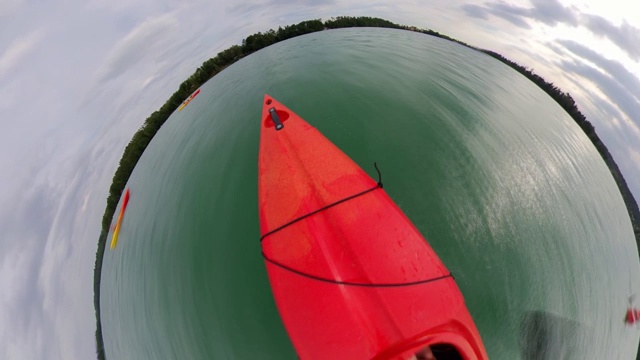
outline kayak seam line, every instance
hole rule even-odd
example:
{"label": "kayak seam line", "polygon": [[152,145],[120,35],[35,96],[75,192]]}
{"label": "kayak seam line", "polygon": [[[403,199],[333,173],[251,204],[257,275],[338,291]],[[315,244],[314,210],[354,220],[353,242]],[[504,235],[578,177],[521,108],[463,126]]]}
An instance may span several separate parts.
{"label": "kayak seam line", "polygon": [[376,163],[374,161],[374,166],[378,172],[379,180],[376,186],[361,192],[342,199],[318,209],[299,217],[272,230],[266,233],[259,238],[261,243],[266,237],[291,225],[315,214],[319,212],[340,204],[347,201],[383,187],[381,174],[378,168]]}
{"label": "kayak seam line", "polygon": [[301,276],[314,280],[340,285],[366,287],[398,287],[418,285],[445,279],[454,277],[451,273],[437,277],[410,282],[398,283],[361,283],[345,281],[333,280],[309,274],[295,269],[280,263],[270,258],[262,251],[262,255],[265,260],[277,266]]}
{"label": "kayak seam line", "polygon": [[275,229],[268,232],[260,237],[260,242],[262,242],[264,238],[293,224],[313,215],[317,213],[335,206],[352,199],[365,194],[382,187],[377,184],[375,187],[368,189],[364,191],[340,200],[313,211],[297,218]]}

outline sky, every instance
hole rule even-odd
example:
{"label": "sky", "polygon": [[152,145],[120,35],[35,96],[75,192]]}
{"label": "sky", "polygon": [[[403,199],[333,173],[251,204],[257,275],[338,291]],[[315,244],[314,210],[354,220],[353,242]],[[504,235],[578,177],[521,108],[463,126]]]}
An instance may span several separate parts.
{"label": "sky", "polygon": [[189,0],[174,2],[151,0],[120,0],[58,1],[1,0],[0,9],[0,193],[0,359],[95,359],[95,318],[93,306],[93,272],[97,242],[109,187],[124,147],[149,114],[156,110],[202,62],[253,33],[309,19],[346,15],[382,17],[398,23],[436,30],[475,46],[491,49],[529,68],[566,91],[570,92],[617,162],[633,193],[640,198],[640,13],[629,0],[585,1],[538,0],[432,0],[367,1],[363,0],[251,0],[233,3],[216,0]]}

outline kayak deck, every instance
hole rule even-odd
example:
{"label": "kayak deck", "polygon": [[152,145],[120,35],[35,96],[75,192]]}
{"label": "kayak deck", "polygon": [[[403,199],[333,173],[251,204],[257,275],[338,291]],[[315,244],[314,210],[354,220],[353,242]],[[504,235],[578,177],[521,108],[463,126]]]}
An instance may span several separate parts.
{"label": "kayak deck", "polygon": [[285,327],[301,359],[407,359],[422,346],[439,343],[453,345],[465,359],[485,359],[486,355],[478,333],[452,276],[416,228],[382,188],[382,183],[375,181],[346,155],[317,130],[270,96],[265,95],[262,114],[259,159],[259,213],[262,251],[275,300]]}

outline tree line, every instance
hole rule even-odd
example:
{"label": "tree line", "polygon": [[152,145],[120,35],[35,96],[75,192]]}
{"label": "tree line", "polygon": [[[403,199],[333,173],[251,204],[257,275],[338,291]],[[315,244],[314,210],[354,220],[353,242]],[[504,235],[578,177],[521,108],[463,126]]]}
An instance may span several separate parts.
{"label": "tree line", "polygon": [[220,52],[214,57],[207,60],[188,78],[180,84],[178,88],[162,106],[151,114],[133,136],[125,149],[112,181],[102,222],[102,229],[99,237],[94,270],[94,304],[96,316],[96,342],[98,359],[105,359],[100,314],[100,284],[102,264],[110,225],[118,203],[128,180],[142,154],[159,129],[174,111],[180,106],[182,102],[207,81],[233,63],[254,52],[278,42],[305,34],[331,29],[355,27],[378,27],[408,30],[442,38],[484,53],[497,59],[511,67],[532,81],[553,98],[574,120],[583,130],[599,152],[609,168],[619,188],[632,221],[636,241],[640,244],[640,211],[617,165],[606,147],[598,137],[593,126],[578,109],[572,97],[524,66],[519,65],[499,54],[489,50],[477,48],[432,30],[396,24],[387,20],[373,17],[352,17],[342,16],[323,21],[319,19],[304,21],[300,23],[256,33],[245,38],[240,45],[234,45]]}

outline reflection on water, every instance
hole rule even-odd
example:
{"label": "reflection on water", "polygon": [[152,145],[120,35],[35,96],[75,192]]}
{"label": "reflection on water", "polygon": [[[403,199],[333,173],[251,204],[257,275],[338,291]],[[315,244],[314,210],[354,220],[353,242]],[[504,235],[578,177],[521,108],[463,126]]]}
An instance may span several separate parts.
{"label": "reflection on water", "polygon": [[522,359],[526,360],[573,359],[585,359],[584,352],[584,347],[581,343],[582,339],[589,338],[591,334],[588,328],[576,321],[546,312],[542,311],[531,311],[524,314],[521,324],[520,341]]}

